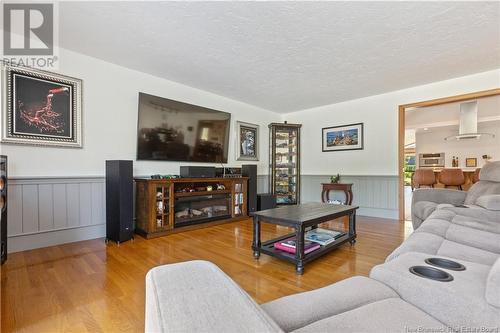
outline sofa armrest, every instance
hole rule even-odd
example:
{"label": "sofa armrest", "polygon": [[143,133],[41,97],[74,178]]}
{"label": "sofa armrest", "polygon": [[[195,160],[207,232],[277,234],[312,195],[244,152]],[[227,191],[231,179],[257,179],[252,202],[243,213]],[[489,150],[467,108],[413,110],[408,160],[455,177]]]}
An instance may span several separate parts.
{"label": "sofa armrest", "polygon": [[423,201],[428,201],[433,202],[439,204],[445,204],[460,205],[464,204],[467,192],[463,191],[447,189],[429,189],[418,189],[413,192],[412,199],[412,207],[416,202]]}
{"label": "sofa armrest", "polygon": [[412,199],[412,206],[411,210],[412,214],[412,224],[415,231],[433,211],[437,208],[438,204],[443,204],[460,205],[464,204],[467,193],[464,191],[445,189],[418,189],[413,192]]}
{"label": "sofa armrest", "polygon": [[419,308],[441,322],[450,327],[468,327],[472,328],[489,327],[498,327],[499,309],[489,304],[485,295],[487,279],[491,266],[445,257],[438,254],[438,257],[452,260],[462,264],[467,268],[462,271],[455,271],[443,269],[453,276],[453,281],[447,282],[442,282],[420,277],[411,273],[408,269],[413,266],[420,266],[431,267],[425,264],[425,259],[431,257],[429,254],[413,252],[408,252],[390,261],[372,268],[370,277],[385,284],[397,292],[403,300]]}
{"label": "sofa armrest", "polygon": [[283,332],[280,328],[236,283],[212,263],[200,260],[161,266],[151,269],[146,276],[146,297],[145,332]]}

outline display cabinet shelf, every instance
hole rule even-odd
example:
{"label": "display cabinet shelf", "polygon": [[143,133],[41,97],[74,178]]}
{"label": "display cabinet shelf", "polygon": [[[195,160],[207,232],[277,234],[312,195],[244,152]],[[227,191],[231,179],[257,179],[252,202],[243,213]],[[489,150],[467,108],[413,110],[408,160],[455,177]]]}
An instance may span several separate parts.
{"label": "display cabinet shelf", "polygon": [[185,192],[175,193],[175,197],[185,197],[204,196],[209,195],[224,194],[231,193],[231,190],[217,190],[213,191],[209,191],[189,192]]}

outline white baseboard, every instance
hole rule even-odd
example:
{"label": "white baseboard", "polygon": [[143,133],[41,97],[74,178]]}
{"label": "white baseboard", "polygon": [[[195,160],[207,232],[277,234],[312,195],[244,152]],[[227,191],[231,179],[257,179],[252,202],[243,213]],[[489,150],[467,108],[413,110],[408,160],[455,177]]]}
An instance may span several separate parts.
{"label": "white baseboard", "polygon": [[398,210],[385,209],[360,207],[357,211],[356,215],[361,216],[365,216],[383,218],[390,219],[399,220],[399,214]]}
{"label": "white baseboard", "polygon": [[54,230],[47,232],[36,233],[11,237],[8,238],[8,253],[12,253],[22,251],[68,243],[105,237],[106,232],[106,228],[105,224],[100,224],[98,225],[94,225],[71,228],[68,229]]}

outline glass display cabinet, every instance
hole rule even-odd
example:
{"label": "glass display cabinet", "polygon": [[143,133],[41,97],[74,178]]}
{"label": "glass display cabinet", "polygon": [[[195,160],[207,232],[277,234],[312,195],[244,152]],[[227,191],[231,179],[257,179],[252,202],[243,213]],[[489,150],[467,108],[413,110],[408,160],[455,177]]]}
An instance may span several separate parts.
{"label": "glass display cabinet", "polygon": [[291,205],[300,203],[300,132],[301,124],[290,124],[286,123],[273,123],[269,125],[270,133],[270,191],[276,196],[278,205]]}

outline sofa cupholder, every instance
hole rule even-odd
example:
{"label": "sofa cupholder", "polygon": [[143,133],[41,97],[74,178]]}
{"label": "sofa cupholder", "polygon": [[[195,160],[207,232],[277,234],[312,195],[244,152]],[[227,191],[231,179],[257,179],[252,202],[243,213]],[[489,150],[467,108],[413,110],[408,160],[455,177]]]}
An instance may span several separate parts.
{"label": "sofa cupholder", "polygon": [[420,277],[427,278],[432,280],[444,282],[448,282],[453,281],[453,276],[446,272],[442,270],[433,267],[423,266],[413,266],[408,270],[412,273]]}
{"label": "sofa cupholder", "polygon": [[428,258],[424,260],[427,264],[445,269],[457,271],[462,271],[466,269],[465,266],[457,262],[451,260],[440,258]]}

